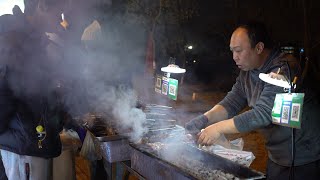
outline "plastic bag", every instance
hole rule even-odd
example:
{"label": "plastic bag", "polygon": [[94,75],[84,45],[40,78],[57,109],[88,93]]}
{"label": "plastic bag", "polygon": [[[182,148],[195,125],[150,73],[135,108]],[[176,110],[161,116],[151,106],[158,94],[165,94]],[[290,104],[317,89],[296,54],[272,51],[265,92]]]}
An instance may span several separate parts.
{"label": "plastic bag", "polygon": [[219,137],[219,138],[215,143],[215,145],[219,145],[225,148],[230,149],[231,149],[231,144],[230,143],[223,134]]}
{"label": "plastic bag", "polygon": [[255,158],[255,157],[252,152],[244,151],[242,150],[243,148],[244,143],[242,138],[238,138],[238,139],[232,141],[228,141],[225,137],[224,135],[221,135],[217,142],[214,145],[210,146],[201,146],[200,148],[210,153],[213,153],[220,156],[235,162],[242,165],[249,167]]}
{"label": "plastic bag", "polygon": [[80,153],[80,155],[91,161],[100,160],[102,159],[102,155],[101,151],[100,144],[99,140],[89,131],[87,131],[82,147]]}
{"label": "plastic bag", "polygon": [[252,152],[236,150],[234,149],[229,149],[222,147],[224,146],[217,145],[213,145],[211,146],[206,146],[200,147],[204,150],[208,152],[213,153],[220,156],[235,162],[242,165],[249,167],[255,158],[255,157]]}

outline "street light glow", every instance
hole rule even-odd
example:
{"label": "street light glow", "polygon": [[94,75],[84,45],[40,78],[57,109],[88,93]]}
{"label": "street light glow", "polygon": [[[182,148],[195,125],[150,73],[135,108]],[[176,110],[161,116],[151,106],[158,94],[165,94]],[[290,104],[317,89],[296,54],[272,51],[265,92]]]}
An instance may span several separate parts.
{"label": "street light glow", "polygon": [[189,50],[193,49],[193,47],[194,46],[190,45],[187,47]]}

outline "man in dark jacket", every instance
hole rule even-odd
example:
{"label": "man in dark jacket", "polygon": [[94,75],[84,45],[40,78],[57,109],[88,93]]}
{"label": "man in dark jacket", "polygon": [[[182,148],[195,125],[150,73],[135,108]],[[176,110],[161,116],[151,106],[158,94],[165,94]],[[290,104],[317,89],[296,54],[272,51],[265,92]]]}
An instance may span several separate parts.
{"label": "man in dark jacket", "polygon": [[[289,72],[287,66],[283,65],[285,61],[293,62],[289,57],[278,50],[272,48],[266,29],[261,23],[254,23],[237,27],[232,36],[230,42],[230,49],[233,54],[233,58],[237,65],[241,70],[237,79],[231,90],[224,99],[203,115],[199,116],[186,124],[186,129],[199,132],[199,136],[198,143],[206,145],[211,145],[217,141],[221,134],[227,134],[252,131],[256,130],[264,135],[266,140],[266,148],[268,152],[267,179],[288,179],[294,170],[294,179],[302,179],[306,177],[309,179],[318,179],[320,175],[320,140],[320,135],[317,130],[320,126],[319,115],[319,103],[317,103],[315,98],[310,99],[310,93],[306,91],[302,119],[301,129],[296,129],[295,137],[295,157],[292,153],[292,129],[288,127],[273,124],[272,121],[271,113],[276,93],[284,93],[284,88],[267,83],[259,79],[259,73],[265,73],[276,72],[281,67],[282,72],[288,77],[293,77],[296,67]],[[246,106],[250,106],[250,110],[240,113]]]}
{"label": "man in dark jacket", "polygon": [[[51,159],[60,155],[61,151],[61,143],[59,135],[62,129],[65,115],[63,105],[60,100],[60,87],[53,78],[55,73],[54,68],[57,59],[48,56],[48,49],[47,47],[50,42],[44,32],[31,25],[21,13],[16,14],[0,16],[1,31],[0,34],[0,49],[1,53],[0,64],[0,150],[2,159],[6,174],[9,180],[16,179],[50,179],[51,175]],[[1,23],[3,22],[10,22],[9,24]]]}

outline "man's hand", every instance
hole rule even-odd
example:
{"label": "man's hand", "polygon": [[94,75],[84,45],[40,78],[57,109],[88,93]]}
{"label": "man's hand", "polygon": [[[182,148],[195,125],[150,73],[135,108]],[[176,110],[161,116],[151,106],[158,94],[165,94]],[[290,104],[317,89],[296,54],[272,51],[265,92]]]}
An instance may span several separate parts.
{"label": "man's hand", "polygon": [[202,145],[211,145],[213,144],[220,138],[221,134],[230,134],[239,133],[239,132],[235,126],[233,118],[231,119],[230,119],[218,122],[209,126],[199,133],[198,136],[199,136],[198,143]]}
{"label": "man's hand", "polygon": [[208,145],[206,146],[212,145],[220,138],[221,134],[218,127],[217,128],[217,124],[213,124],[209,126],[201,131],[198,135],[199,136],[198,143],[202,145]]}
{"label": "man's hand", "polygon": [[199,133],[201,129],[205,128],[207,126],[208,122],[208,118],[204,115],[201,115],[193,119],[187,123],[186,122],[185,129],[189,132],[187,133],[195,134]]}

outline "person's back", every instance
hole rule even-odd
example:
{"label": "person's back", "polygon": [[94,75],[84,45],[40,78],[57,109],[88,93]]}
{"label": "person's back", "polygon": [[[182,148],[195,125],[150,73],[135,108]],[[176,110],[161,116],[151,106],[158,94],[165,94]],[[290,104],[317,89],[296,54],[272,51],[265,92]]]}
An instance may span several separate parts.
{"label": "person's back", "polygon": [[0,105],[1,109],[0,114],[0,144],[1,154],[6,173],[9,179],[16,178],[24,178],[26,173],[18,169],[35,166],[38,170],[32,168],[30,172],[32,177],[48,177],[44,174],[50,169],[50,160],[45,158],[50,158],[57,157],[61,152],[61,144],[59,134],[62,130],[64,113],[62,104],[57,96],[58,88],[54,82],[52,74],[48,69],[52,65],[47,55],[46,47],[49,42],[44,33],[38,31],[30,25],[21,27],[20,24],[26,23],[23,16],[5,15],[0,17],[1,30],[0,35],[0,49],[1,53],[0,66]]}

